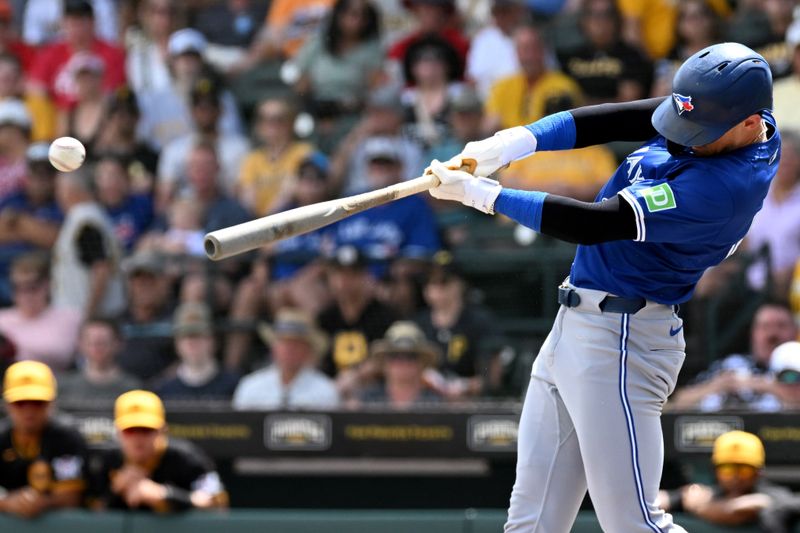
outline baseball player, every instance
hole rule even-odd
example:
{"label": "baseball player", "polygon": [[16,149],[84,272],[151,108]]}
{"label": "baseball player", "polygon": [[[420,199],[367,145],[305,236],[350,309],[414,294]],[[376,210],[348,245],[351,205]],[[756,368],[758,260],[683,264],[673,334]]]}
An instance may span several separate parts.
{"label": "baseball player", "polygon": [[[670,97],[580,108],[551,115],[529,125],[502,130],[490,138],[467,144],[459,157],[477,160],[475,177],[434,160],[430,167],[442,183],[430,193],[440,199],[456,200],[490,214],[500,212],[537,231],[579,244],[569,277],[558,291],[561,308],[535,362],[520,421],[516,478],[505,532],[568,533],[588,487],[602,529],[609,533],[684,532],[656,503],[663,461],[663,442],[660,418],[663,403],[672,391],[685,355],[682,320],[677,316],[677,305],[688,300],[703,272],[731,254],[745,235],[775,175],[780,155],[780,139],[772,114],[772,80],[768,64],[760,55],[738,43],[712,45],[690,57],[676,73]],[[534,151],[571,149],[618,140],[645,142],[627,157],[591,204],[535,191],[510,190],[485,177],[510,162],[531,155]]]}

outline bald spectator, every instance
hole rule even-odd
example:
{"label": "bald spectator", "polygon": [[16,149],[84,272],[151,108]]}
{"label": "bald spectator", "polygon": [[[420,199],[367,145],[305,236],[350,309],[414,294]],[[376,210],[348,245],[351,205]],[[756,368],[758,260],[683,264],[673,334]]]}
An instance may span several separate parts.
{"label": "bald spectator", "polygon": [[337,407],[340,398],[332,381],[314,367],[327,348],[328,342],[327,336],[321,332],[307,314],[289,307],[278,311],[273,325],[260,325],[259,333],[266,344],[270,347],[272,364],[266,368],[245,376],[238,385],[233,400],[233,407],[240,410],[253,409],[310,408],[322,409]]}
{"label": "bald spectator", "polygon": [[486,118],[484,128],[493,131],[533,122],[557,109],[564,98],[569,98],[571,102],[579,104],[583,100],[580,88],[574,80],[562,73],[549,68],[545,60],[548,51],[546,43],[539,30],[532,26],[528,25],[518,28],[514,33],[514,44],[521,69],[514,75],[498,80],[492,87],[485,103]]}
{"label": "bald spectator", "polygon": [[112,223],[92,194],[90,178],[83,169],[74,172],[57,174],[56,195],[59,206],[66,216],[55,245],[55,259],[52,265],[53,293],[53,303],[58,306],[67,307],[81,311],[86,316],[97,313],[114,317],[123,310],[125,303],[123,284],[120,269],[120,247],[115,235]]}
{"label": "bald spectator", "polygon": [[95,13],[91,3],[86,0],[64,0],[64,15],[60,20],[64,39],[45,46],[38,55],[30,74],[31,89],[40,94],[49,94],[60,108],[68,108],[75,103],[77,95],[77,87],[72,75],[72,60],[77,53],[89,53],[100,58],[104,66],[102,86],[107,93],[125,83],[125,55],[123,50],[112,44],[97,37],[94,27]]}
{"label": "bald spectator", "polygon": [[12,263],[10,277],[14,306],[0,310],[0,332],[17,346],[17,360],[35,360],[45,363],[57,371],[66,370],[73,365],[81,318],[80,310],[51,305],[49,296],[51,288],[49,266],[49,259],[44,252],[33,252],[19,255]]}
{"label": "bald spectator", "polygon": [[693,383],[678,389],[669,402],[669,408],[677,410],[684,409],[696,409],[707,412],[712,412],[727,409],[746,409],[764,412],[773,412],[781,409],[781,403],[772,390],[773,381],[769,375],[770,359],[775,348],[784,343],[796,339],[798,332],[790,309],[785,304],[765,303],[758,308],[752,321],[750,340],[751,354],[733,354],[714,362],[709,369],[698,376]]}

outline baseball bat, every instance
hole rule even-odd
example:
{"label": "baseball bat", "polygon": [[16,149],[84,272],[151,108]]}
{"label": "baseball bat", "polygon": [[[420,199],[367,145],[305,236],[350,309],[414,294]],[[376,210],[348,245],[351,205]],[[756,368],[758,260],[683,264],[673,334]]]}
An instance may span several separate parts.
{"label": "baseball bat", "polygon": [[[207,256],[213,260],[222,260],[260,247],[275,241],[310,232],[368,209],[425,191],[439,184],[439,179],[431,173],[427,173],[420,177],[383,188],[361,194],[300,207],[211,232],[205,236],[204,245]],[[477,162],[471,159],[462,161],[461,169],[473,174]]]}

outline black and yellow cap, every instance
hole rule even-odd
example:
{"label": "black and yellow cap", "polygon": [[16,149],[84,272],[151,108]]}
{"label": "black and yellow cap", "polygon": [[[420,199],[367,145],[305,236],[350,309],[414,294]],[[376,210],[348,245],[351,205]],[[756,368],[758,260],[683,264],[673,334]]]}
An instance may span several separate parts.
{"label": "black and yellow cap", "polygon": [[56,397],[57,386],[55,378],[51,370],[46,364],[35,361],[21,361],[10,366],[6,371],[3,383],[3,398],[8,403],[23,401],[53,401]]}
{"label": "black and yellow cap", "polygon": [[120,430],[138,427],[154,429],[162,429],[165,424],[165,410],[161,399],[154,393],[143,390],[133,390],[119,396],[115,403],[115,426]]}
{"label": "black and yellow cap", "polygon": [[765,463],[765,451],[761,440],[754,434],[738,430],[734,430],[720,435],[715,441],[712,456],[712,461],[714,465],[730,464],[741,464],[748,465],[758,468],[762,468]]}

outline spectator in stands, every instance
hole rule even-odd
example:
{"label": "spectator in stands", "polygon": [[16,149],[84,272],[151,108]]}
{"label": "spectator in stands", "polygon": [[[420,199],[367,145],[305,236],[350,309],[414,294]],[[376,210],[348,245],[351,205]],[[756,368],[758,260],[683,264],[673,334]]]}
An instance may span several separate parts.
{"label": "spectator in stands", "polygon": [[22,101],[8,99],[0,103],[0,202],[21,191],[23,186],[25,176],[27,172],[26,155],[30,143],[31,123],[31,117]]}
{"label": "spectator in stands", "polygon": [[754,253],[758,252],[763,246],[769,246],[771,272],[767,272],[766,265],[762,262],[753,265],[748,273],[751,286],[761,288],[765,285],[767,273],[772,276],[775,296],[784,299],[788,293],[794,266],[800,256],[800,133],[786,129],[781,136],[781,161],[762,208],[754,219],[745,241],[746,249]]}
{"label": "spectator in stands", "polygon": [[[322,250],[322,242],[325,229],[317,230],[277,242],[267,250],[262,250],[259,259],[253,262],[250,275],[238,284],[229,317],[232,321],[243,324],[255,321],[256,317],[264,310],[270,316],[273,310],[283,307],[297,307],[315,317],[330,302],[330,296],[325,277],[325,267],[318,259]],[[276,211],[283,211],[330,199],[329,172],[329,160],[320,152],[312,152],[300,163],[297,177],[288,191],[288,200],[280,204]],[[243,369],[246,365],[247,354],[252,338],[251,329],[244,327],[233,329],[227,334],[225,348],[225,365],[231,369]]]}
{"label": "spectator in stands", "polygon": [[205,255],[204,244],[203,218],[204,214],[203,207],[191,198],[179,198],[171,202],[167,214],[167,228],[162,232],[155,231],[148,234],[139,244],[138,249],[154,251],[168,256],[172,255],[178,258],[188,256],[200,257]]}
{"label": "spectator in stands", "polygon": [[486,98],[492,85],[498,80],[512,75],[519,70],[519,65],[512,35],[517,27],[527,22],[528,14],[525,0],[492,0],[491,12],[493,23],[481,28],[472,39],[466,65],[466,74],[470,81],[474,83],[480,94],[481,98]]}
{"label": "spectator in stands", "polygon": [[441,355],[437,346],[429,341],[424,334],[413,322],[399,321],[389,327],[384,338],[373,343],[370,352],[383,372],[384,380],[382,384],[364,390],[359,401],[365,404],[378,403],[397,409],[408,409],[416,406],[441,402],[441,396],[426,386],[423,377],[425,370],[434,366]]}
{"label": "spectator in stands", "polygon": [[[432,256],[439,248],[440,244],[434,215],[429,205],[420,196],[410,196],[357,214],[330,226],[327,231],[334,249],[348,244],[354,246],[368,257],[373,274],[377,277],[383,276],[387,269],[387,262],[399,257],[410,259],[423,259]],[[373,190],[389,186],[400,181],[403,174],[401,153],[397,144],[391,138],[373,137],[365,145],[365,156],[368,162],[367,171],[368,188]]]}
{"label": "spectator in stands", "polygon": [[80,310],[54,306],[49,303],[50,282],[48,256],[42,252],[32,252],[17,256],[12,264],[10,273],[13,301],[13,307],[0,310],[0,332],[17,346],[17,360],[36,360],[47,364],[58,372],[72,367],[81,319]]}
{"label": "spectator in stands", "polygon": [[327,351],[328,340],[324,333],[318,329],[311,317],[297,309],[285,308],[278,311],[274,323],[270,326],[263,323],[259,328],[259,334],[271,350],[272,364],[266,368],[255,372],[242,378],[234,394],[233,405],[236,409],[334,408],[339,404],[339,397],[334,384],[329,378],[314,368],[319,359]]}
{"label": "spectator in stands", "polygon": [[773,79],[779,79],[791,74],[793,51],[786,41],[787,30],[792,22],[796,2],[792,0],[763,0],[755,10],[746,10],[746,17],[737,17],[736,21],[729,26],[728,38],[734,38],[758,52],[769,62],[772,71]]}
{"label": "spectator in stands", "polygon": [[[153,149],[159,150],[166,146],[169,142],[191,133],[194,129],[193,117],[190,108],[192,90],[201,78],[216,78],[210,67],[205,63],[203,58],[207,48],[207,42],[201,33],[191,28],[184,28],[173,33],[170,37],[168,45],[170,78],[169,86],[162,89],[145,90],[138,93],[141,116],[138,133],[142,139],[146,139]],[[241,135],[242,126],[237,105],[233,95],[227,90],[217,87],[219,100],[219,122],[216,129],[222,135]]]}
{"label": "spectator in stands", "polygon": [[175,340],[175,349],[180,361],[176,369],[175,377],[161,384],[156,391],[160,397],[166,400],[218,400],[230,401],[238,383],[238,376],[221,368],[215,357],[216,343],[211,311],[205,303],[183,303],[176,310],[173,329]]}
{"label": "spectator in stands", "polygon": [[[591,202],[610,175],[614,173],[617,167],[617,162],[612,151],[607,146],[596,145],[564,152],[541,152],[534,158],[529,158],[513,163],[508,169],[501,172],[501,178],[506,186],[529,190],[539,190]],[[553,111],[561,111],[576,107],[576,103],[568,96],[563,96],[554,106]]]}
{"label": "spectator in stands", "polygon": [[[5,55],[9,55],[15,58],[22,71],[27,72],[31,67],[36,52],[35,48],[29,45],[19,38],[17,30],[14,23],[15,16],[11,1],[3,0],[0,4],[0,54]],[[18,18],[20,14],[15,14]]]}
{"label": "spectator in stands", "polygon": [[424,289],[424,296],[429,308],[418,315],[416,322],[426,337],[434,342],[444,356],[435,362],[426,374],[427,383],[435,390],[447,398],[454,399],[480,395],[498,388],[502,377],[502,371],[499,355],[500,350],[503,346],[499,331],[493,326],[495,322],[486,308],[468,301],[468,286],[461,270],[449,252],[439,252],[434,257],[433,264]]}
{"label": "spectator in stands", "polygon": [[186,174],[189,186],[189,196],[203,207],[204,211],[203,220],[203,230],[207,232],[241,223],[250,219],[249,214],[239,202],[225,193],[220,177],[220,167],[215,146],[206,142],[201,142],[193,146],[188,155]]}
{"label": "spectator in stands", "polygon": [[190,133],[172,141],[166,146],[160,156],[158,171],[158,206],[162,211],[174,197],[185,189],[189,164],[188,160],[193,147],[199,143],[206,143],[215,146],[220,167],[219,171],[220,185],[227,195],[233,195],[236,189],[241,164],[250,147],[249,141],[243,136],[231,134],[224,134],[217,129],[221,111],[221,88],[215,80],[209,77],[204,77],[197,80],[190,91],[191,111],[195,129]]}
{"label": "spectator in stands", "polygon": [[800,106],[796,106],[800,92],[800,17],[788,27],[786,35],[786,44],[791,54],[792,74],[776,81],[773,87],[773,102],[775,119],[780,121],[782,128],[800,131]]}
{"label": "spectator in stands", "polygon": [[459,153],[467,142],[481,137],[482,133],[483,112],[482,103],[477,93],[470,87],[462,84],[452,95],[448,107],[447,128],[448,136],[433,146],[429,148],[424,159],[429,162],[435,159],[442,161],[447,161]]}
{"label": "spectator in stands", "polygon": [[773,392],[780,399],[783,410],[800,410],[800,343],[796,341],[789,341],[777,347],[773,352],[770,358],[770,371],[774,377],[775,381]]}
{"label": "spectator in stands", "polygon": [[565,73],[573,78],[580,86],[588,104],[596,103],[629,101],[643,98],[649,94],[652,80],[652,65],[638,49],[632,47],[621,40],[622,18],[614,0],[583,0],[580,12],[580,24],[582,32],[586,39],[586,44],[576,49],[564,52],[559,58]]}
{"label": "spectator in stands", "polygon": [[57,136],[71,136],[81,141],[87,149],[87,153],[91,154],[95,152],[94,141],[107,117],[108,99],[102,88],[102,78],[105,65],[100,57],[86,52],[79,52],[74,55],[70,61],[68,74],[75,88],[75,103],[67,109],[60,109],[56,132]]}
{"label": "spectator in stands", "polygon": [[[65,34],[68,30],[60,25],[66,16],[70,16],[73,12],[78,13],[87,11],[86,7],[79,4],[87,4],[92,8],[94,33],[102,40],[112,43],[119,40],[117,28],[117,9],[114,0],[92,0],[88,2],[82,2],[51,0],[27,0],[22,25],[22,33],[25,42],[33,46],[43,46],[57,40],[63,31]],[[84,28],[91,34],[92,25]]]}
{"label": "spectator in stands", "polygon": [[676,40],[675,44],[666,57],[657,61],[655,70],[656,78],[652,91],[653,96],[665,96],[672,93],[672,81],[677,70],[683,62],[695,53],[721,40],[723,22],[718,14],[706,0],[684,0],[678,4],[678,9],[676,27]]}
{"label": "spectator in stands", "polygon": [[120,269],[121,252],[112,223],[92,194],[91,181],[85,170],[81,170],[68,173],[58,173],[56,181],[56,197],[60,208],[66,215],[54,248],[54,260],[52,265],[53,293],[53,303],[57,306],[64,306],[79,310],[87,316],[98,313],[114,317],[123,310],[125,303],[124,289]]}
{"label": "spectator in stands", "polygon": [[[225,57],[237,57],[242,56],[255,39],[262,23],[267,15],[267,3],[256,0],[226,0],[226,1],[197,8],[194,18],[193,26],[203,33],[212,45],[227,53]],[[232,50],[236,50],[240,53],[233,54]]]}
{"label": "spectator in stands", "polygon": [[271,3],[268,15],[256,38],[244,59],[233,67],[233,72],[240,72],[251,69],[264,61],[291,59],[302,47],[306,40],[317,32],[333,7],[334,0],[276,0]]}
{"label": "spectator in stands", "polygon": [[81,357],[79,369],[59,376],[59,404],[63,406],[87,408],[94,405],[93,402],[106,402],[110,405],[116,397],[123,393],[141,387],[139,380],[127,374],[119,367],[117,359],[123,344],[121,333],[118,323],[111,319],[100,317],[89,317],[82,325],[80,331],[79,352]]}
{"label": "spectator in stands", "polygon": [[402,99],[405,117],[405,128],[409,136],[419,141],[423,146],[430,147],[439,144],[447,135],[447,118],[451,99],[461,86],[456,81],[458,77],[459,58],[454,48],[441,38],[434,36],[430,36],[418,40],[408,48],[403,65],[405,79],[408,86],[402,93]]}
{"label": "spectator in stands", "polygon": [[[653,60],[657,60],[666,56],[672,48],[676,40],[676,13],[680,4],[671,0],[620,0],[618,5],[623,16],[622,36],[632,46],[643,51]],[[730,4],[724,0],[707,0],[708,3],[720,17],[726,18],[730,13]]]}
{"label": "spectator in stands", "polygon": [[369,91],[383,81],[382,71],[384,55],[380,41],[379,14],[377,10],[369,0],[337,0],[321,32],[309,38],[293,60],[302,75],[295,85],[296,91],[309,97],[313,109],[336,115],[349,115],[359,111]]}
{"label": "spectator in stands", "polygon": [[31,90],[42,95],[47,94],[53,97],[55,102],[59,108],[70,108],[77,100],[77,88],[73,75],[73,59],[77,53],[90,53],[101,58],[105,68],[103,76],[103,89],[109,93],[125,82],[125,56],[123,50],[97,37],[94,30],[94,11],[91,4],[86,0],[65,0],[64,5],[64,15],[61,21],[63,32],[63,40],[55,42],[44,47],[37,57],[30,74]]}
{"label": "spectator in stands", "polygon": [[255,122],[255,133],[259,146],[251,151],[242,161],[237,187],[239,201],[255,214],[262,217],[277,208],[278,203],[286,201],[286,195],[293,185],[292,181],[297,174],[299,163],[313,151],[312,147],[307,143],[294,140],[293,127],[297,112],[288,100],[279,98],[270,98],[261,102],[256,109]]}
{"label": "spectator in stands", "polygon": [[528,24],[517,29],[513,35],[521,70],[515,75],[498,80],[492,87],[485,106],[486,122],[483,129],[494,131],[523,124],[528,124],[548,114],[560,106],[559,102],[567,97],[574,103],[582,102],[581,90],[574,80],[562,73],[548,68],[545,61],[547,52],[545,42],[539,30]]}
{"label": "spectator in stands", "polygon": [[45,143],[38,143],[30,146],[26,154],[27,170],[22,190],[0,202],[0,302],[10,302],[11,292],[8,280],[8,272],[12,260],[24,252],[50,249],[56,241],[63,216],[55,201],[54,188],[56,169],[49,163],[48,156],[49,145]]}
{"label": "spectator in stands", "polygon": [[716,485],[691,484],[672,491],[659,491],[659,506],[667,512],[686,512],[710,523],[722,526],[760,525],[762,531],[773,533],[783,532],[788,533],[789,529],[766,528],[765,519],[772,523],[775,519],[774,513],[794,499],[789,490],[771,483],[762,478],[765,461],[765,452],[761,440],[754,434],[736,430],[724,433],[715,439],[711,461],[715,469]]}
{"label": "spectator in stands", "polygon": [[410,179],[419,175],[428,161],[423,158],[422,148],[418,142],[405,136],[403,130],[403,116],[402,104],[399,93],[389,87],[383,87],[370,94],[365,111],[361,120],[341,142],[331,159],[331,174],[332,186],[334,190],[342,189],[346,195],[364,191],[368,186],[366,177],[368,162],[365,151],[367,144],[372,137],[383,137],[390,138],[400,154],[402,163],[402,179]]}
{"label": "spectator in stands", "polygon": [[369,359],[369,344],[381,338],[397,317],[393,310],[376,299],[376,281],[369,271],[367,258],[354,246],[344,246],[337,249],[329,261],[327,276],[334,302],[319,314],[319,325],[332,339],[330,349],[323,359],[320,366],[325,373],[336,379],[337,388],[343,397],[350,397],[360,385],[375,379],[378,370],[374,360]]}
{"label": "spectator in stands", "polygon": [[120,322],[124,343],[117,359],[123,371],[146,383],[155,383],[171,375],[176,358],[173,347],[172,326],[172,314],[174,307],[172,300],[172,280],[167,274],[163,258],[151,252],[139,252],[124,261],[124,269],[127,275],[127,287],[128,305],[120,318]]}
{"label": "spectator in stands", "polygon": [[132,89],[136,92],[158,91],[168,89],[170,84],[168,45],[170,36],[176,29],[176,11],[177,7],[174,0],[146,0],[140,3],[137,15],[139,24],[127,29],[125,39],[127,56],[125,65],[128,81]]}
{"label": "spectator in stands", "polygon": [[392,60],[403,63],[411,46],[421,39],[435,35],[443,39],[451,45],[457,53],[459,60],[460,68],[458,72],[458,78],[462,78],[463,70],[470,44],[469,39],[457,26],[457,13],[455,0],[404,0],[403,4],[410,12],[414,20],[415,26],[412,32],[398,40],[389,50],[388,57]]}
{"label": "spectator in stands", "polygon": [[147,194],[138,194],[131,191],[131,178],[128,173],[129,163],[125,158],[113,153],[100,154],[94,169],[95,174],[94,181],[98,200],[110,218],[114,227],[116,237],[126,251],[132,250],[137,242],[148,229],[152,222],[154,215],[152,197]]}
{"label": "spectator in stands", "polygon": [[790,309],[784,304],[769,302],[760,306],[756,312],[751,325],[751,353],[747,355],[733,354],[714,362],[707,371],[703,372],[690,384],[678,389],[667,405],[672,409],[697,409],[708,412],[730,409],[747,409],[765,412],[777,411],[781,408],[779,400],[774,393],[774,382],[768,375],[771,354],[777,346],[797,338],[797,329]]}
{"label": "spectator in stands", "polygon": [[[24,74],[20,60],[9,52],[0,53],[0,101],[12,101],[19,100],[23,101],[31,118],[31,125],[30,140],[36,142],[49,141],[55,137],[56,120],[57,114],[53,105],[48,97],[36,96],[26,90]],[[2,22],[0,18],[0,48],[2,48]],[[3,10],[0,6],[0,14]]]}
{"label": "spectator in stands", "polygon": [[52,403],[56,398],[56,381],[50,369],[43,363],[32,361],[23,361],[10,366],[5,374],[3,382],[3,397],[10,422],[0,430],[0,446],[4,451],[0,460],[0,485],[4,490],[0,500],[0,512],[27,518],[33,518],[48,510],[79,506],[84,488],[83,471],[86,450],[84,440],[77,431],[52,418]]}
{"label": "spectator in stands", "polygon": [[131,179],[131,188],[133,192],[152,194],[158,156],[148,145],[138,139],[136,129],[140,115],[136,95],[126,86],[121,86],[111,96],[106,118],[95,138],[94,147],[98,154],[111,153],[127,160],[127,172]]}
{"label": "spectator in stands", "polygon": [[198,448],[190,442],[167,436],[164,406],[158,396],[149,391],[135,390],[119,396],[115,402],[114,419],[119,445],[103,453],[98,461],[90,466],[89,507],[95,510],[116,509],[144,510],[161,513],[191,509],[227,508],[228,496],[211,460]]}

